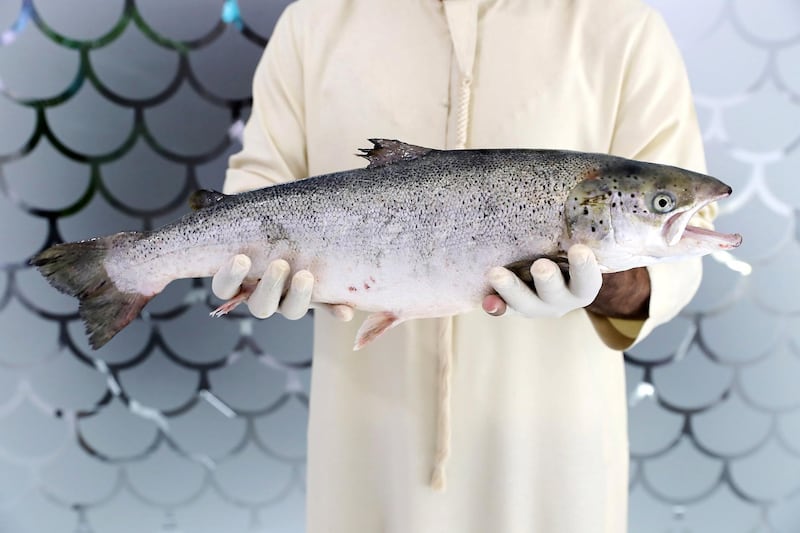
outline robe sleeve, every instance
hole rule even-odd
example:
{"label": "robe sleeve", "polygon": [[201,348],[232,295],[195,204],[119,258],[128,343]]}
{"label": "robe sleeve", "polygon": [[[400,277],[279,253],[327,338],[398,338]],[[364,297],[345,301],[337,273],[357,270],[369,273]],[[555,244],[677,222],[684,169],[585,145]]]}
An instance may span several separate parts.
{"label": "robe sleeve", "polygon": [[305,136],[305,116],[302,53],[302,27],[301,4],[293,3],[288,6],[278,20],[271,37],[255,71],[252,88],[253,102],[251,114],[244,129],[242,150],[230,158],[223,191],[228,194],[241,192],[307,177],[307,164]]}
{"label": "robe sleeve", "polygon": [[[702,142],[688,79],[681,55],[660,15],[649,9],[638,31],[627,49],[628,60],[624,69],[616,121],[610,152],[624,157],[677,166],[705,173],[705,160]],[[683,262],[658,264],[648,268],[651,284],[649,318],[645,320],[619,320],[588,313],[598,334],[609,347],[622,350],[630,347],[644,338],[657,326],[671,320],[692,299],[700,284],[702,272],[702,259],[694,258]],[[693,225],[709,228],[716,213],[716,205],[711,205],[699,212],[692,221]]]}

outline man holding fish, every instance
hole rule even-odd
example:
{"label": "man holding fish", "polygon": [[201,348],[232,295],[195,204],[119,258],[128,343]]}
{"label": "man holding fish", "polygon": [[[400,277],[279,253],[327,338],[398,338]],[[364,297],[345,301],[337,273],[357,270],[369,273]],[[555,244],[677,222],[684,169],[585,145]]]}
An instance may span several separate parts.
{"label": "man holding fish", "polygon": [[[673,317],[691,299],[701,280],[700,254],[739,245],[740,237],[712,231],[713,202],[731,193],[727,185],[703,174],[704,156],[691,96],[680,55],[659,15],[636,0],[408,0],[400,6],[391,0],[298,0],[283,12],[254,76],[252,112],[244,132],[244,149],[231,158],[224,193],[200,192],[192,200],[199,211],[159,230],[55,245],[31,260],[53,285],[79,298],[93,347],[102,346],[173,278],[214,274],[212,290],[226,302],[219,315],[245,300],[254,316],[300,318],[312,306],[329,310],[315,314],[313,371],[308,436],[308,532],[622,532],[626,530],[628,466],[624,366],[621,352]],[[359,166],[353,152],[370,137],[374,146],[361,149],[369,168],[338,173]]]}
{"label": "man holding fish", "polygon": [[[401,324],[355,354],[351,344],[361,319],[347,322],[354,314],[348,306],[326,306],[332,313],[316,313],[308,447],[308,531],[468,531],[625,532],[628,464],[624,372],[621,352],[676,314],[696,292],[702,272],[699,259],[653,265],[606,276],[601,289],[601,270],[587,246],[570,247],[568,284],[555,263],[541,258],[529,269],[539,296],[504,268],[487,273],[497,295],[487,295],[480,310],[447,319],[415,320]],[[414,0],[399,9],[388,1],[352,2],[303,1],[290,5],[280,20],[254,78],[254,107],[244,134],[244,151],[232,157],[224,191],[233,193],[356,166],[352,153],[367,137],[384,136],[435,148],[508,147],[555,148],[608,153],[704,171],[704,158],[690,92],[679,53],[658,14],[636,1],[591,2]],[[297,319],[307,311],[314,284],[314,272],[293,272],[288,262],[271,263],[249,304],[258,317],[278,311]],[[214,289],[221,298],[231,298],[250,267],[247,256],[237,256],[215,277]],[[439,494],[428,486],[431,466],[439,466],[438,486],[447,474],[447,489]],[[710,205],[696,215],[693,224],[708,227],[713,213]]]}

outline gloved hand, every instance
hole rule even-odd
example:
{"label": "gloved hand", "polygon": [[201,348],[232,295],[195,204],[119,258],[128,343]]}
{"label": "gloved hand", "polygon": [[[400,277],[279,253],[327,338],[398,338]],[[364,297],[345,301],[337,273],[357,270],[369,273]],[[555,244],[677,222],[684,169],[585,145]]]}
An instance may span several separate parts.
{"label": "gloved hand", "polygon": [[[284,292],[290,271],[290,265],[284,260],[277,260],[270,263],[255,288],[244,288],[245,291],[251,291],[246,302],[251,313],[257,318],[266,318],[279,311],[286,319],[295,320],[304,316],[312,305],[310,301],[314,284],[314,277],[308,270],[300,270],[293,275],[288,289],[284,297]],[[226,300],[233,298],[243,290],[242,283],[251,268],[251,260],[247,255],[239,254],[230,258],[212,278],[212,291],[218,298]],[[341,320],[348,321],[353,318],[353,307],[341,304],[313,304],[314,307],[325,309]]]}
{"label": "gloved hand", "polygon": [[588,247],[579,244],[571,246],[568,253],[570,280],[567,284],[559,267],[554,262],[547,259],[538,259],[532,264],[530,269],[536,291],[531,290],[522,280],[506,268],[496,267],[489,271],[489,281],[498,294],[485,297],[483,304],[484,311],[496,316],[504,314],[507,307],[518,314],[528,317],[560,317],[575,309],[586,307],[594,301],[600,290],[602,283],[602,275],[593,252]]}

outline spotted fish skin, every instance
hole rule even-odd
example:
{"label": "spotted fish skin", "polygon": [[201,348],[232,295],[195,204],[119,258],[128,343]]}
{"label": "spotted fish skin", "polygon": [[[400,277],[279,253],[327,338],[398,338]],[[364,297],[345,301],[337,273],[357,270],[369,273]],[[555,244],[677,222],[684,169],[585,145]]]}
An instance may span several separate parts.
{"label": "spotted fish skin", "polygon": [[[648,203],[653,183],[675,178],[678,187],[691,192],[680,197],[686,211],[728,194],[731,189],[714,178],[671,167],[631,161],[607,155],[555,150],[499,149],[440,151],[377,138],[372,149],[362,151],[370,162],[369,167],[324,175],[230,196],[213,193],[192,200],[200,209],[158,230],[144,233],[123,233],[90,241],[106,249],[95,275],[109,280],[117,292],[151,298],[176,278],[212,276],[232,254],[246,254],[253,260],[249,279],[254,282],[274,259],[286,259],[294,270],[307,269],[315,275],[314,302],[343,303],[393,317],[391,324],[411,318],[444,316],[474,309],[491,290],[485,275],[490,268],[541,256],[564,257],[568,246],[580,242],[592,247],[606,272],[647,264],[649,260],[621,258],[610,238],[615,223],[632,215],[610,208],[612,178],[618,181],[634,172],[639,182],[633,191],[646,191],[640,201]],[[55,286],[86,301],[92,293],[84,287],[72,287],[58,274],[58,258],[80,242],[55,246],[31,260]],[[649,231],[660,224],[649,221],[635,223]],[[90,336],[102,327],[94,322]],[[111,337],[106,332],[96,338],[106,340]],[[631,186],[625,181],[625,195]]]}
{"label": "spotted fish skin", "polygon": [[[252,257],[252,277],[258,277],[273,259],[284,258],[296,269],[309,269],[316,277],[314,300],[326,302],[347,302],[366,310],[378,310],[390,303],[415,315],[429,311],[407,309],[421,301],[414,286],[460,311],[471,306],[488,289],[484,274],[487,269],[536,255],[563,255],[564,204],[568,191],[603,159],[571,158],[567,152],[532,152],[515,150],[473,150],[460,152],[432,151],[417,160],[388,163],[381,166],[326,175],[227,197],[135,241],[114,248],[105,265],[118,287],[134,292],[155,293],[174,278],[211,276],[231,254],[244,253]],[[457,286],[453,286],[453,277],[461,278]],[[554,181],[553,174],[565,177]]]}

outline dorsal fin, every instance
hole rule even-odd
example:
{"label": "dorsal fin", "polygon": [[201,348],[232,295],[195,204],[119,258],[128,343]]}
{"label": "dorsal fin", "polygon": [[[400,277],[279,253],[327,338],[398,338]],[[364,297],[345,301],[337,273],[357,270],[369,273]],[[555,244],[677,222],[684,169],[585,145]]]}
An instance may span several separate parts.
{"label": "dorsal fin", "polygon": [[188,200],[189,205],[193,211],[205,208],[215,204],[228,196],[218,191],[201,189],[191,194]]}
{"label": "dorsal fin", "polygon": [[405,143],[397,140],[381,139],[368,139],[374,146],[368,149],[359,149],[360,152],[357,156],[366,158],[369,162],[368,168],[374,168],[402,161],[409,161],[423,156],[432,151],[432,149]]}

